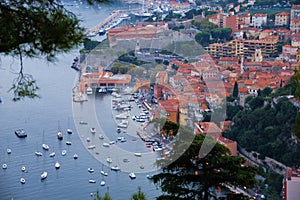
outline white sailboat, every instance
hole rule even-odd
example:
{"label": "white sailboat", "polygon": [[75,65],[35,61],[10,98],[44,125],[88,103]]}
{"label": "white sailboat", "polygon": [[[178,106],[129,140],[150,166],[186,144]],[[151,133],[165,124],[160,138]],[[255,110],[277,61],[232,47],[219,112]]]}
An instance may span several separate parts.
{"label": "white sailboat", "polygon": [[3,169],[7,169],[7,164],[5,163],[1,165],[3,166],[2,167]]}
{"label": "white sailboat", "polygon": [[68,120],[68,127],[67,132],[68,134],[72,134],[73,133],[72,129],[68,128],[70,127],[69,124],[69,117]]}
{"label": "white sailboat", "polygon": [[60,163],[57,161],[56,160],[55,167],[57,169],[61,168],[60,167]]}
{"label": "white sailboat", "polygon": [[43,131],[43,141],[42,148],[45,150],[49,150],[49,145],[44,142],[44,129]]}
{"label": "white sailboat", "polygon": [[61,152],[62,156],[65,156],[67,152],[66,150],[62,150],[62,154]]}
{"label": "white sailboat", "polygon": [[57,136],[58,140],[63,140],[63,134],[62,134],[59,122],[58,120],[58,129]]}
{"label": "white sailboat", "polygon": [[7,154],[11,154],[12,150],[9,148],[7,148]]}
{"label": "white sailboat", "polygon": [[25,184],[26,182],[25,178],[20,178],[20,182],[21,184]]}
{"label": "white sailboat", "polygon": [[22,166],[21,169],[22,172],[25,172],[26,171],[26,167],[24,166]]}

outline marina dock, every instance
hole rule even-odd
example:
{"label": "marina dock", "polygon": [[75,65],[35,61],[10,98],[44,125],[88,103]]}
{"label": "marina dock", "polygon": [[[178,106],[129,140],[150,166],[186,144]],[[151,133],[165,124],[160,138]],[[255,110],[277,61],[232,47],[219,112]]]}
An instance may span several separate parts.
{"label": "marina dock", "polygon": [[[106,27],[110,27],[112,23],[116,20],[120,19],[121,19],[122,15],[127,14],[128,16],[131,12],[138,11],[141,9],[139,8],[134,8],[130,9],[118,10],[113,11],[111,15],[106,18],[106,19],[95,26],[89,29],[84,33],[87,35],[97,35],[101,28]],[[120,24],[121,20],[119,22]]]}

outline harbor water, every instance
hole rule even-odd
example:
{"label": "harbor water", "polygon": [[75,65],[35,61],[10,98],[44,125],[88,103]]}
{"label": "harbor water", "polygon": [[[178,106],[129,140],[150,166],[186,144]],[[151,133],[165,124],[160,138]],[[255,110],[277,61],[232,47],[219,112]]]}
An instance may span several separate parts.
{"label": "harbor water", "polygon": [[[0,164],[7,164],[7,169],[0,169],[0,200],[8,200],[12,198],[16,200],[35,200],[42,199],[46,200],[59,199],[65,200],[74,199],[94,199],[91,195],[98,190],[102,195],[108,190],[113,200],[128,200],[140,185],[149,200],[156,198],[160,192],[146,177],[147,173],[137,173],[134,180],[130,179],[127,172],[120,172],[111,171],[108,166],[99,162],[91,151],[87,149],[81,139],[81,135],[77,130],[73,113],[72,90],[77,79],[78,73],[70,67],[74,58],[79,55],[77,49],[67,54],[59,55],[56,63],[48,63],[43,59],[28,59],[24,60],[25,73],[34,75],[40,89],[39,94],[42,98],[34,99],[27,99],[16,102],[12,101],[13,94],[8,91],[19,69],[19,62],[17,58],[7,57],[1,57],[0,72],[0,95],[2,102],[0,106]],[[106,18],[115,9],[127,8],[120,3],[110,4],[102,4],[94,7],[75,1],[65,1],[65,5],[80,17],[84,26],[90,28]],[[109,119],[105,113],[111,108],[110,97],[104,95],[95,97],[95,110],[99,123],[105,132],[116,132],[115,123]],[[28,134],[28,138],[18,138],[13,132],[20,128],[24,128]],[[136,141],[135,145],[128,146],[124,143],[124,148],[133,152],[138,148],[143,148],[140,141]],[[48,177],[42,182],[40,176],[45,169],[48,173]],[[57,133],[60,129],[65,137],[61,141],[57,139]],[[41,148],[43,143],[49,144],[50,148],[47,152]],[[100,174],[101,170],[107,171],[109,175],[104,177]],[[57,171],[54,166],[57,160],[61,166]],[[73,129],[73,134],[65,133],[68,128]],[[44,156],[35,156],[36,151],[42,152]],[[24,185],[19,182],[21,177],[27,181]],[[57,154],[53,157],[48,156],[53,150]],[[106,182],[105,186],[99,186],[102,179]],[[63,149],[67,151],[65,156],[60,155]],[[88,172],[88,168],[94,168],[94,173]],[[78,160],[73,158],[74,153],[78,155]],[[96,183],[89,183],[90,179],[96,180]],[[11,154],[6,153],[8,148],[12,150]],[[70,141],[73,145],[66,145],[66,141]],[[21,170],[22,166],[26,167],[25,172]]]}

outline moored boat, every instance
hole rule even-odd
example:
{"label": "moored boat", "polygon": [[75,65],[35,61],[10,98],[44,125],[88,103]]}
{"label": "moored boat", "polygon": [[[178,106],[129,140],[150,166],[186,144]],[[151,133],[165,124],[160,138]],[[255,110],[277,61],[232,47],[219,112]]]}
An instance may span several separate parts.
{"label": "moored boat", "polygon": [[139,157],[143,156],[142,155],[141,153],[134,153],[134,156]]}
{"label": "moored boat", "polygon": [[94,145],[90,145],[86,148],[91,149],[93,149],[97,147]]}
{"label": "moored boat", "polygon": [[63,135],[61,131],[60,130],[57,134],[57,137],[59,140],[63,140]]}
{"label": "moored boat", "polygon": [[68,127],[67,132],[68,134],[72,134],[73,131],[69,128]]}
{"label": "moored boat", "polygon": [[92,168],[88,168],[88,172],[93,173],[94,171],[94,169]]}
{"label": "moored boat", "polygon": [[58,169],[60,168],[60,163],[57,161],[55,164],[55,168]]}
{"label": "moored boat", "polygon": [[42,143],[42,148],[45,150],[49,150],[49,146],[48,145],[44,143],[43,145]]}
{"label": "moored boat", "polygon": [[35,155],[40,156],[44,155],[42,153],[42,152],[37,151],[36,150]]}
{"label": "moored boat", "polygon": [[108,164],[109,162],[109,164],[112,163],[112,160],[109,156],[106,160]]}
{"label": "moored boat", "polygon": [[3,169],[7,169],[7,164],[5,163],[1,165],[3,166],[2,167]]}
{"label": "moored boat", "polygon": [[75,160],[78,159],[78,155],[76,154],[74,154],[73,157]]}
{"label": "moored boat", "polygon": [[24,178],[20,178],[20,182],[23,184],[25,184],[26,180]]}
{"label": "moored boat", "polygon": [[62,150],[61,153],[62,156],[65,156],[67,154],[67,150]]}
{"label": "moored boat", "polygon": [[24,129],[19,129],[15,131],[15,134],[18,136],[16,137],[23,138],[27,137],[27,134]]}
{"label": "moored boat", "polygon": [[25,172],[26,171],[26,167],[24,166],[22,166],[21,169],[22,172]]}
{"label": "moored boat", "polygon": [[109,147],[110,146],[109,143],[103,143],[104,148],[105,147]]}
{"label": "moored boat", "polygon": [[100,183],[101,186],[105,186],[105,181],[103,179]]}
{"label": "moored boat", "polygon": [[92,179],[91,180],[90,178],[89,183],[96,183],[96,180]]}
{"label": "moored boat", "polygon": [[96,133],[96,129],[95,128],[91,128],[90,131],[93,135],[94,134]]}
{"label": "moored boat", "polygon": [[135,179],[136,177],[135,173],[131,172],[130,174],[129,172],[129,176],[131,179]]}
{"label": "moored boat", "polygon": [[71,141],[66,141],[66,145],[71,145],[72,144]]}
{"label": "moored boat", "polygon": [[12,150],[9,148],[7,148],[7,154],[11,154]]}
{"label": "moored boat", "polygon": [[103,171],[102,169],[100,172],[100,173],[105,176],[108,176],[108,173]]}
{"label": "moored boat", "polygon": [[55,152],[53,152],[49,154],[50,157],[54,157],[55,156]]}
{"label": "moored boat", "polygon": [[47,172],[45,170],[41,175],[41,180],[43,180],[47,178]]}
{"label": "moored boat", "polygon": [[62,156],[65,156],[67,152],[66,150],[62,150],[62,154],[61,152]]}
{"label": "moored boat", "polygon": [[104,136],[101,134],[99,134],[99,139],[104,139]]}
{"label": "moored boat", "polygon": [[116,171],[120,171],[120,166],[119,168],[116,164],[116,166],[113,166],[112,165],[111,170]]}

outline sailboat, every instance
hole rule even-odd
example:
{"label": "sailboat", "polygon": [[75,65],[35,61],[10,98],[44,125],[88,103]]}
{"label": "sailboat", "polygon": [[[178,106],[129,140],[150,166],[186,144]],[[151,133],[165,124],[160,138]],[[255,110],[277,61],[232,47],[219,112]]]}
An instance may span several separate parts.
{"label": "sailboat", "polygon": [[49,145],[44,142],[44,136],[45,138],[44,133],[44,129],[43,132],[43,141],[42,148],[45,150],[49,150]]}
{"label": "sailboat", "polygon": [[25,178],[20,178],[20,180],[21,184],[25,184],[26,181]]}
{"label": "sailboat", "polygon": [[72,132],[72,129],[68,128],[70,127],[69,124],[69,117],[68,119],[68,127],[67,132],[68,134],[72,134],[73,130]]}
{"label": "sailboat", "polygon": [[59,140],[63,140],[63,135],[60,128],[59,121],[58,122],[58,130],[57,137]]}
{"label": "sailboat", "polygon": [[100,183],[101,186],[105,186],[105,181],[103,179]]}
{"label": "sailboat", "polygon": [[60,163],[57,161],[56,160],[55,167],[57,169],[61,168],[60,167]]}

